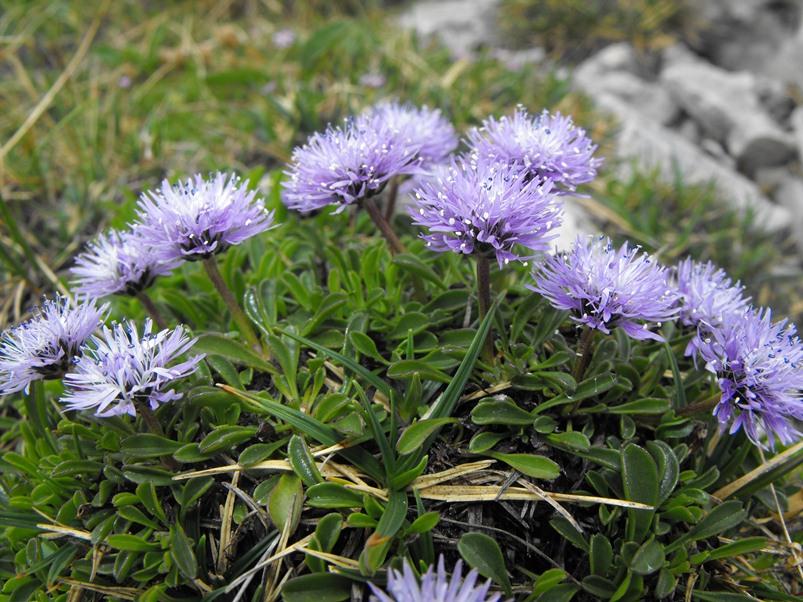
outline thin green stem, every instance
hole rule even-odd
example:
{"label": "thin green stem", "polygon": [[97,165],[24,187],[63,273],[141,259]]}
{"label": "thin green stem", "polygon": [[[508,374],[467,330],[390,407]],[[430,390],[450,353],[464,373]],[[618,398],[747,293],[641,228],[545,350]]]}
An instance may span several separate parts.
{"label": "thin green stem", "polygon": [[149,295],[144,291],[140,291],[135,295],[151,318],[161,330],[168,328],[167,322],[165,320]]}
{"label": "thin green stem", "polygon": [[[479,306],[479,319],[481,323],[487,314],[491,304],[490,267],[490,262],[488,257],[481,253],[476,255],[476,275]],[[494,356],[493,331],[490,329],[483,345],[483,355],[486,361],[493,362]]]}
{"label": "thin green stem", "polygon": [[368,213],[372,220],[382,233],[388,244],[392,254],[404,253],[406,249],[377,205],[372,198],[365,198],[362,204]]}
{"label": "thin green stem", "polygon": [[217,265],[215,256],[203,260],[204,267],[210,279],[229,309],[242,334],[251,346],[255,347],[259,347],[259,341],[247,317],[240,306],[231,290],[227,285]]}
{"label": "thin green stem", "polygon": [[[596,330],[587,326],[585,326],[579,340],[577,353],[578,357],[574,366],[573,375],[574,380],[579,383],[583,377],[593,354],[593,341]],[[573,414],[576,412],[581,404],[581,401],[577,401],[571,408],[568,413]]]}
{"label": "thin green stem", "polygon": [[680,416],[691,416],[697,414],[709,412],[714,409],[719,402],[722,396],[722,393],[718,391],[710,396],[701,400],[679,409],[676,413]]}

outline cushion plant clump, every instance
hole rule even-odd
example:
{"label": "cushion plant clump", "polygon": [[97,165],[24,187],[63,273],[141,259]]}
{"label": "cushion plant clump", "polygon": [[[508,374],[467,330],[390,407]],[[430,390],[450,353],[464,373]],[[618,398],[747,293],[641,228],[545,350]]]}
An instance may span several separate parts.
{"label": "cushion plant clump", "polygon": [[[590,138],[567,117],[516,109],[511,117],[489,118],[462,141],[440,111],[386,102],[308,139],[265,189],[231,174],[198,175],[143,193],[128,229],[100,234],[74,261],[74,298],[47,299],[29,320],[7,330],[0,341],[0,391],[8,396],[0,497],[3,600],[348,600],[477,602],[504,600],[795,600],[802,592],[800,536],[782,517],[797,519],[796,469],[803,460],[803,346],[793,325],[751,305],[742,288],[714,265],[685,260],[675,267],[629,243],[616,247],[606,236],[579,237],[570,249],[551,251],[569,194],[593,179],[602,163]],[[143,311],[127,316],[119,308],[115,296],[136,296]]]}

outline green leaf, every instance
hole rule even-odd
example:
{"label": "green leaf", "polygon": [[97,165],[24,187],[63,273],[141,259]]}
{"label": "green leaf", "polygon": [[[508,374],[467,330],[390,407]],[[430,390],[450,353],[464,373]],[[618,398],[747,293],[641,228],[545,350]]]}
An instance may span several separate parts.
{"label": "green leaf", "polygon": [[339,602],[351,599],[351,580],[341,575],[330,573],[314,573],[296,577],[288,581],[282,588],[282,597],[285,602]]}
{"label": "green leaf", "polygon": [[269,496],[268,503],[268,510],[271,520],[280,532],[284,531],[288,522],[290,532],[294,531],[300,517],[303,504],[303,489],[301,481],[295,474],[282,474]]}
{"label": "green leaf", "polygon": [[407,379],[417,375],[423,380],[427,380],[444,383],[450,382],[451,378],[449,375],[435,368],[430,364],[422,360],[407,359],[395,362],[390,365],[387,371],[387,376],[394,379]]}
{"label": "green leaf", "polygon": [[400,491],[391,491],[389,494],[389,500],[378,523],[376,530],[377,534],[384,537],[391,537],[395,535],[401,527],[406,517],[408,502],[406,492]]}
{"label": "green leaf", "polygon": [[203,454],[214,454],[225,450],[229,451],[237,445],[252,438],[257,432],[257,427],[246,427],[231,425],[225,425],[216,428],[202,439],[199,445],[199,451]]}
{"label": "green leaf", "polygon": [[445,288],[442,276],[435,272],[418,257],[409,253],[402,253],[394,256],[392,260],[393,264],[397,265],[405,271],[427,280],[441,289]]}
{"label": "green leaf", "polygon": [[311,453],[303,438],[297,435],[293,435],[288,442],[287,458],[296,475],[300,477],[305,486],[310,487],[323,481],[322,477]]}
{"label": "green leaf", "polygon": [[219,355],[235,363],[251,367],[263,372],[276,373],[275,368],[247,346],[237,341],[218,333],[207,333],[201,335],[193,346],[193,352]]}
{"label": "green leaf", "polygon": [[496,541],[487,535],[477,532],[470,532],[464,534],[460,539],[457,547],[461,556],[471,568],[476,569],[482,576],[492,580],[503,588],[507,596],[512,596],[512,590],[503,555]]}
{"label": "green leaf", "polygon": [[757,598],[745,594],[717,591],[710,591],[692,590],[692,598],[696,600],[700,600],[704,602],[755,602]]}
{"label": "green leaf", "polygon": [[663,566],[665,559],[664,547],[652,537],[648,541],[641,545],[635,554],[630,565],[633,571],[640,575],[649,575],[659,570]]}
{"label": "green leaf", "polygon": [[571,451],[580,451],[587,452],[590,448],[590,442],[587,436],[580,432],[573,431],[568,432],[549,434],[544,437],[551,445]]}
{"label": "green leaf", "polygon": [[729,500],[715,507],[685,534],[671,543],[667,548],[668,553],[676,549],[687,541],[695,541],[712,537],[737,526],[743,521],[747,514],[739,500]]}
{"label": "green leaf", "polygon": [[611,414],[624,415],[638,414],[641,415],[651,415],[662,414],[670,409],[670,401],[667,399],[653,398],[645,398],[628,402],[615,406],[607,407],[606,411]]}
{"label": "green leaf", "polygon": [[669,569],[664,568],[660,570],[657,582],[655,588],[655,596],[659,599],[667,597],[673,593],[677,584],[677,580]]}
{"label": "green leaf", "polygon": [[566,578],[567,574],[564,570],[557,568],[553,568],[545,571],[535,579],[532,594],[538,596],[548,591],[564,581]]}
{"label": "green leaf", "polygon": [[594,376],[579,383],[574,392],[570,395],[560,395],[542,403],[532,410],[531,414],[536,415],[550,408],[571,403],[576,403],[585,399],[598,395],[607,391],[613,387],[617,380],[615,375],[609,373]]}
{"label": "green leaf", "polygon": [[362,354],[384,364],[388,363],[386,359],[382,357],[378,350],[374,341],[367,334],[357,331],[349,331],[349,338],[354,348]]}
{"label": "green leaf", "polygon": [[106,542],[108,545],[119,550],[135,552],[146,552],[158,550],[160,546],[156,543],[147,541],[140,537],[128,534],[114,534],[107,537]]}
{"label": "green leaf", "polygon": [[181,573],[188,579],[195,579],[198,571],[198,566],[193,547],[192,542],[185,533],[181,525],[177,523],[170,527],[170,553]]}
{"label": "green leaf", "polygon": [[601,533],[597,533],[591,536],[589,555],[590,569],[593,574],[605,576],[611,568],[613,561],[613,550],[609,539]]}
{"label": "green leaf", "polygon": [[440,519],[440,514],[437,512],[431,511],[433,512],[427,512],[415,519],[407,529],[407,533],[422,534],[431,531],[438,523]]}
{"label": "green leaf", "polygon": [[718,560],[758,551],[767,545],[767,539],[764,537],[757,536],[755,537],[750,537],[735,541],[721,546],[713,550],[702,553],[706,556],[700,562],[705,562],[713,560]]}
{"label": "green leaf", "polygon": [[471,419],[475,424],[484,425],[494,424],[511,425],[531,425],[533,422],[533,416],[528,412],[519,407],[510,397],[503,395],[498,395],[493,397],[481,400],[471,411]]}
{"label": "green leaf", "polygon": [[342,526],[342,516],[337,512],[328,514],[321,518],[316,526],[315,532],[315,536],[321,547],[321,551],[330,552],[336,544],[341,532]]}
{"label": "green leaf", "polygon": [[[625,498],[630,501],[641,502],[653,506],[657,504],[659,493],[658,477],[656,464],[648,452],[635,444],[629,444],[622,450],[622,463],[621,470],[623,489]],[[654,510],[640,510],[628,509],[627,536],[630,541],[641,541],[648,531],[654,514]]]}
{"label": "green leaf", "polygon": [[674,491],[679,479],[679,464],[676,456],[670,446],[663,441],[657,440],[647,442],[647,448],[656,463],[659,476],[659,493],[658,504],[662,504]]}
{"label": "green leaf", "polygon": [[159,457],[174,454],[183,444],[152,433],[141,433],[126,437],[121,443],[121,451],[125,454],[142,458]]}
{"label": "green leaf", "polygon": [[578,586],[570,583],[564,583],[551,588],[536,599],[536,602],[569,602],[580,589]]}
{"label": "green leaf", "polygon": [[469,450],[471,453],[480,454],[492,449],[498,442],[509,437],[509,433],[497,433],[489,431],[483,431],[485,432],[480,432],[473,436],[469,443]]}
{"label": "green leaf", "polygon": [[560,475],[560,468],[558,464],[552,460],[542,456],[531,454],[506,454],[495,452],[486,452],[487,455],[503,462],[525,475],[535,478],[547,480],[552,480],[556,478]]}
{"label": "green leaf", "polygon": [[362,497],[359,493],[352,491],[341,485],[335,483],[325,482],[310,487],[307,491],[308,502],[310,506],[321,508],[362,508],[363,504]]}
{"label": "green leaf", "polygon": [[591,550],[588,542],[585,538],[582,533],[579,532],[571,522],[562,516],[557,516],[549,521],[550,526],[554,529],[573,545],[587,553]]}
{"label": "green leaf", "polygon": [[499,304],[498,298],[489,309],[485,317],[482,321],[466,354],[451,381],[445,390],[432,406],[426,418],[437,418],[450,417],[469,378],[481,351],[482,347],[490,329]]}
{"label": "green leaf", "polygon": [[417,421],[413,423],[404,430],[398,440],[396,446],[397,451],[403,455],[409,454],[420,449],[426,439],[441,427],[446,424],[458,422],[456,418],[432,418]]}

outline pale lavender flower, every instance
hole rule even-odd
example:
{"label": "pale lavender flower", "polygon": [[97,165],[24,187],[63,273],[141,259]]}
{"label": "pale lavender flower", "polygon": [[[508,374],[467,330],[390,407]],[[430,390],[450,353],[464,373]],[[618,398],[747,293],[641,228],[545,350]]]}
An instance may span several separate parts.
{"label": "pale lavender flower", "polygon": [[82,348],[82,355],[75,360],[75,369],[64,377],[65,393],[61,400],[70,410],[94,410],[96,416],[105,417],[127,414],[136,416],[136,405],[142,403],[154,410],[161,404],[180,399],[182,394],[167,388],[175,381],[186,377],[195,371],[198,363],[204,356],[200,354],[176,363],[177,359],[191,348],[197,339],[190,339],[182,326],[152,333],[152,322],[146,319],[141,336],[134,322],[130,320],[103,328],[100,335],[92,336]]}
{"label": "pale lavender flower", "polygon": [[500,267],[512,260],[525,260],[532,256],[521,257],[515,247],[520,246],[533,251],[546,250],[561,222],[561,209],[552,190],[552,182],[528,179],[524,170],[516,165],[496,164],[462,157],[452,161],[451,167],[438,170],[434,177],[425,181],[415,195],[416,201],[410,212],[415,224],[426,227],[429,232],[421,236],[433,250],[469,254],[494,254]]}
{"label": "pale lavender flower", "polygon": [[502,595],[498,593],[488,594],[491,582],[487,581],[483,584],[477,584],[478,574],[476,570],[469,571],[464,580],[462,576],[462,561],[457,561],[451,576],[446,572],[443,556],[438,559],[437,571],[432,565],[419,580],[406,560],[401,572],[390,568],[388,572],[387,594],[369,581],[373,594],[370,598],[370,602],[498,602]]}
{"label": "pale lavender flower", "polygon": [[305,145],[296,148],[283,185],[283,201],[288,208],[306,213],[332,205],[337,206],[336,213],[342,211],[347,206],[380,193],[393,176],[419,173],[421,160],[416,146],[400,143],[393,129],[380,123],[374,123],[369,127],[355,119],[347,122],[341,127],[330,127],[323,133],[314,133]]}
{"label": "pale lavender flower", "polygon": [[562,192],[573,192],[578,185],[589,182],[595,178],[602,160],[593,156],[597,148],[587,136],[585,130],[574,125],[572,118],[558,113],[553,115],[546,111],[536,116],[530,115],[523,107],[519,107],[512,116],[504,116],[498,119],[490,117],[484,121],[481,127],[472,129],[468,134],[469,142],[480,157],[484,157],[493,161],[511,163],[525,167],[533,178],[552,180],[556,185],[556,189]]}
{"label": "pale lavender flower", "polygon": [[738,313],[744,313],[749,304],[749,299],[744,296],[744,287],[738,283],[733,283],[726,273],[711,262],[700,263],[688,258],[677,264],[677,287],[682,296],[679,320],[686,326],[697,326],[703,323],[713,327],[721,325],[728,315]]}
{"label": "pale lavender flower", "polygon": [[289,28],[282,28],[273,33],[272,42],[275,47],[281,49],[285,49],[293,45],[297,37],[295,32]]}
{"label": "pale lavender flower", "polygon": [[761,445],[762,430],[773,448],[776,438],[785,444],[793,443],[802,436],[794,422],[803,419],[803,345],[794,326],[783,319],[773,324],[770,309],[748,311],[740,315],[732,315],[720,326],[706,329],[697,352],[706,363],[706,369],[716,375],[722,396],[714,411],[722,429],[729,428],[731,435],[742,428],[750,440],[757,445]]}
{"label": "pale lavender flower", "polygon": [[636,339],[664,340],[661,336],[649,330],[651,324],[658,325],[677,316],[679,293],[672,289],[668,280],[668,270],[660,265],[646,253],[639,253],[639,247],[630,247],[626,242],[617,250],[605,236],[578,238],[571,251],[550,257],[534,274],[536,285],[531,289],[545,296],[553,306],[562,310],[570,310],[575,321],[608,334],[613,327],[620,327],[630,336]]}
{"label": "pale lavender flower", "polygon": [[139,223],[134,226],[145,245],[151,247],[156,257],[165,261],[184,260],[189,261],[206,259],[269,229],[273,226],[273,211],[267,211],[261,198],[235,175],[219,173],[208,179],[198,175],[172,186],[165,180],[159,190],[145,192],[139,199],[137,213]]}
{"label": "pale lavender flower", "polygon": [[84,342],[99,325],[106,310],[106,305],[99,307],[92,301],[75,303],[63,296],[44,300],[41,306],[35,309],[30,319],[4,332],[0,341],[0,396],[23,390],[27,391],[32,381],[44,379],[56,379],[62,377],[70,368],[72,360]]}
{"label": "pale lavender flower", "polygon": [[458,146],[458,139],[454,128],[450,122],[444,118],[439,110],[385,101],[373,106],[357,117],[358,127],[377,129],[385,127],[395,133],[399,144],[404,144],[418,149],[418,155],[426,164],[442,162]]}
{"label": "pale lavender flower", "polygon": [[106,234],[101,234],[98,238],[87,245],[87,249],[76,257],[75,264],[70,270],[75,277],[73,287],[77,292],[96,298],[114,294],[135,295],[149,287],[158,276],[166,275],[179,265],[180,261],[176,258],[169,260],[160,259],[157,255],[157,249],[142,238],[137,230],[120,232],[113,230]]}

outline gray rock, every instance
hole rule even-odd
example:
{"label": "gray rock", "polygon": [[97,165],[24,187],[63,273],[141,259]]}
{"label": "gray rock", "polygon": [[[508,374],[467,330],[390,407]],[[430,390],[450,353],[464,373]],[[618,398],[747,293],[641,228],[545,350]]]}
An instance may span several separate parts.
{"label": "gray rock", "polygon": [[589,81],[598,75],[614,72],[625,72],[634,74],[638,72],[639,64],[635,50],[630,44],[623,42],[607,46],[578,65],[575,70],[575,77],[585,81]]}
{"label": "gray rock", "polygon": [[720,164],[676,132],[661,126],[633,111],[629,105],[612,95],[605,94],[595,97],[598,107],[610,113],[619,120],[620,127],[616,142],[618,158],[623,159],[622,167],[625,171],[632,162],[646,169],[656,168],[665,179],[671,181],[679,170],[686,182],[699,184],[714,183],[723,201],[741,212],[750,207],[755,213],[758,224],[770,231],[779,231],[790,224],[789,211],[770,202],[750,180]]}
{"label": "gray rock", "polygon": [[657,84],[648,82],[631,73],[623,71],[603,72],[595,72],[588,70],[575,72],[574,81],[579,88],[591,96],[607,93],[612,94],[632,106],[633,110],[637,111],[654,121],[665,125],[674,121],[679,116],[679,108],[670,95],[664,88]]}
{"label": "gray rock", "polygon": [[738,167],[747,173],[753,173],[757,168],[782,164],[790,159],[796,152],[793,141],[772,118],[760,101],[757,78],[748,72],[730,73],[701,60],[685,61],[667,65],[661,74],[661,79],[677,103],[696,120],[702,129],[712,138],[725,144],[728,151],[737,161]]}
{"label": "gray rock", "polygon": [[578,236],[583,237],[597,232],[598,230],[594,225],[585,209],[582,207],[581,202],[572,197],[565,197],[563,205],[563,220],[558,232],[558,237],[553,241],[553,245],[559,250],[566,250],[570,249]]}
{"label": "gray rock", "polygon": [[793,131],[799,155],[803,163],[803,105],[795,109],[790,116],[790,121]]}
{"label": "gray rock", "polygon": [[700,129],[694,121],[690,119],[683,119],[680,124],[676,126],[677,132],[687,140],[692,143],[697,144],[700,139]]}
{"label": "gray rock", "polygon": [[402,27],[415,30],[424,37],[437,35],[456,57],[467,57],[480,45],[494,42],[495,10],[499,0],[427,0],[411,3],[399,17],[399,23]]}

